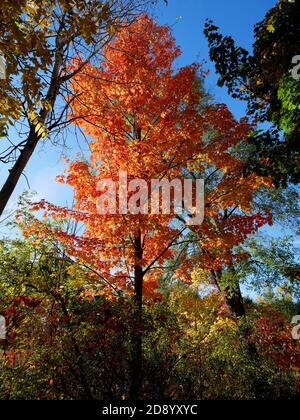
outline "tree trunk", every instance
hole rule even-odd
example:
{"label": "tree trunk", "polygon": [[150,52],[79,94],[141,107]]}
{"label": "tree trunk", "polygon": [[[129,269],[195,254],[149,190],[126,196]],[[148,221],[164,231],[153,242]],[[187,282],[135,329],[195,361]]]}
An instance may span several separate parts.
{"label": "tree trunk", "polygon": [[[224,293],[226,302],[231,312],[236,318],[240,318],[246,315],[246,313],[243,298],[241,292],[239,283],[237,282],[233,285],[227,287],[221,288],[220,285],[220,281],[222,274],[221,270],[213,271],[213,273],[216,283],[220,290]],[[251,340],[251,327],[247,327],[244,331],[243,335],[246,342],[247,351],[249,356],[253,361],[257,356],[257,351],[255,343]]]}
{"label": "tree trunk", "polygon": [[141,236],[141,231],[139,230],[135,238],[135,257],[134,280],[134,318],[132,336],[132,358],[131,379],[130,400],[139,400],[142,383],[142,333],[142,307],[143,285],[143,279],[144,273],[141,265],[141,261],[143,254]]}
{"label": "tree trunk", "polygon": [[242,317],[246,314],[243,299],[240,288],[241,287],[237,284],[234,288],[226,288],[224,289],[226,302],[232,313],[238,318]]}
{"label": "tree trunk", "polygon": [[9,172],[9,174],[0,192],[0,216],[2,215],[5,208],[19,180],[34,151],[38,143],[38,137],[33,128],[31,128],[29,133],[27,142],[13,167]]}
{"label": "tree trunk", "polygon": [[215,282],[216,286],[218,287],[220,291],[224,293],[225,299],[228,307],[233,315],[239,318],[246,314],[244,304],[243,298],[241,292],[239,283],[237,282],[233,285],[222,287],[221,284],[222,270],[213,270],[212,272]]}

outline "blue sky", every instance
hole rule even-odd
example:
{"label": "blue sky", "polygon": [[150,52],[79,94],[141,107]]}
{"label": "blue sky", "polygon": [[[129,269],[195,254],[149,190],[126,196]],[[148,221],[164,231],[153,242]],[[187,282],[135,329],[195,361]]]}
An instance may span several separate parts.
{"label": "blue sky", "polygon": [[[219,102],[225,102],[237,118],[244,116],[244,104],[229,97],[225,89],[221,89],[216,86],[216,77],[213,64],[209,62],[207,42],[203,34],[204,25],[206,18],[211,18],[224,34],[228,34],[233,36],[239,45],[251,50],[253,39],[253,26],[265,16],[266,11],[270,9],[276,2],[275,0],[253,0],[249,2],[238,0],[169,0],[169,6],[165,5],[164,1],[160,0],[160,5],[152,11],[159,23],[171,26],[178,45],[182,48],[182,55],[177,64],[181,66],[197,61],[206,60],[206,68],[211,71],[206,81],[206,87],[211,95]],[[72,201],[72,191],[66,187],[56,183],[55,176],[63,172],[63,165],[60,158],[61,149],[42,143],[27,168],[26,173],[31,189],[37,191],[39,197],[60,204],[65,204]],[[25,177],[22,178],[9,204],[9,209],[15,205],[16,198],[28,187]],[[68,146],[72,149],[65,152],[72,155],[80,150],[74,137],[71,133],[68,137]],[[0,172],[1,182],[5,177],[6,171],[2,168]]]}

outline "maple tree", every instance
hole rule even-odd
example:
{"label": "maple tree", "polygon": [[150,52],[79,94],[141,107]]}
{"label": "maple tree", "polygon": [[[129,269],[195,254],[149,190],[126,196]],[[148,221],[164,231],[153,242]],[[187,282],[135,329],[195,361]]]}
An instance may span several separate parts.
{"label": "maple tree", "polygon": [[[222,175],[212,189],[207,191],[205,202],[207,222],[193,229],[205,233],[204,249],[224,249],[220,259],[208,259],[207,265],[217,268],[232,257],[231,250],[260,226],[270,220],[270,214],[251,214],[251,201],[253,192],[263,185],[271,185],[267,179],[251,175],[245,179],[240,175],[245,162],[231,153],[232,148],[245,139],[251,128],[245,121],[237,123],[224,105],[208,105],[203,112],[199,109],[204,96],[197,83],[201,67],[197,65],[187,66],[175,72],[171,66],[180,53],[168,28],[157,26],[152,19],[143,16],[128,29],[124,29],[105,49],[105,59],[98,68],[87,64],[84,72],[80,72],[72,79],[72,88],[79,98],[73,102],[71,118],[81,118],[77,122],[92,139],[90,144],[91,154],[88,161],[81,159],[68,163],[67,175],[58,176],[58,182],[65,182],[74,188],[75,204],[73,209],[59,207],[42,201],[34,207],[46,209],[45,215],[63,219],[69,217],[85,225],[84,237],[76,237],[57,232],[61,239],[68,242],[71,252],[98,267],[99,271],[105,273],[110,284],[130,291],[131,287],[124,279],[128,278],[127,267],[142,266],[144,273],[148,273],[155,263],[161,266],[163,261],[173,255],[171,248],[184,232],[169,225],[176,213],[152,215],[145,213],[137,198],[131,195],[136,201],[137,214],[99,214],[97,200],[104,192],[98,190],[98,181],[112,179],[118,187],[120,171],[127,172],[127,180],[142,178],[149,184],[153,179],[169,178],[185,178],[181,168],[188,168],[188,171],[206,174],[208,179],[218,172]],[[212,221],[223,227],[223,232],[210,227]],[[141,297],[135,288],[137,302],[141,304]],[[233,216],[235,209],[240,209],[244,213]],[[209,139],[205,138],[208,130],[213,132]],[[143,253],[139,258],[136,254],[140,247]],[[77,58],[72,65],[81,66]],[[189,229],[186,218],[184,229]],[[208,174],[213,165],[214,173]],[[120,201],[121,191],[116,197]],[[114,273],[109,275],[113,267]]]}
{"label": "maple tree", "polygon": [[[182,57],[169,27],[158,25],[155,20],[139,11],[153,2],[149,0],[55,0],[21,0],[17,2],[2,0],[0,14],[0,66],[5,56],[7,78],[0,79],[0,163],[11,170],[0,192],[0,215],[23,170],[40,142],[58,142],[66,127],[76,136],[80,131],[91,152],[65,161],[65,172],[56,179],[74,190],[74,201],[71,208],[33,199],[27,192],[19,198],[17,220],[7,222],[8,230],[18,230],[17,239],[0,238],[0,399],[143,400],[267,399],[298,398],[300,390],[299,291],[299,264],[295,236],[272,238],[272,230],[259,230],[267,224],[284,227],[289,232],[299,233],[299,192],[296,185],[285,186],[288,181],[298,182],[297,147],[298,120],[297,105],[298,84],[289,73],[295,43],[299,36],[299,3],[280,0],[256,27],[253,54],[236,47],[231,37],[223,37],[211,21],[207,22],[205,32],[209,42],[211,57],[220,76],[218,84],[227,86],[230,94],[248,102],[247,118],[237,121],[225,105],[216,103],[205,91],[206,65],[196,63],[180,68],[177,64]],[[256,122],[273,122],[272,130],[257,130]],[[185,193],[189,186],[194,198],[187,203]]]}
{"label": "maple tree", "polygon": [[[141,328],[143,299],[160,299],[157,282],[164,272],[169,261],[176,256],[176,248],[188,240],[188,233],[196,233],[198,243],[204,251],[197,259],[197,263],[216,273],[225,265],[231,265],[244,255],[235,255],[233,248],[265,223],[270,222],[270,214],[251,213],[252,194],[263,185],[270,185],[269,180],[252,174],[245,178],[241,173],[245,163],[232,152],[241,141],[245,141],[252,128],[244,119],[238,123],[224,105],[208,104],[200,84],[205,75],[201,65],[195,64],[176,70],[174,63],[180,52],[168,27],[157,25],[153,19],[143,15],[131,25],[122,29],[104,49],[104,58],[98,66],[87,63],[83,70],[81,58],[74,58],[68,71],[72,74],[71,86],[73,97],[70,119],[82,128],[85,134],[91,138],[89,159],[80,158],[68,164],[66,174],[57,178],[61,182],[65,182],[74,188],[74,207],[70,209],[54,205],[43,201],[35,205],[34,209],[44,209],[44,216],[61,219],[70,218],[84,225],[84,235],[71,235],[60,229],[54,229],[55,236],[67,247],[69,255],[76,258],[92,268],[100,281],[97,293],[133,296],[136,306],[137,325],[133,340],[132,399],[138,398],[141,384],[142,333]],[[218,174],[207,191],[205,202],[205,220],[201,226],[191,227],[185,217],[177,217],[174,210],[168,214],[148,214],[140,200],[139,191],[130,191],[129,203],[136,209],[135,214],[99,214],[97,203],[103,192],[98,189],[100,181],[111,179],[117,187],[117,203],[121,202],[119,171],[127,172],[127,181],[142,179],[149,188],[153,179],[184,179],[189,174],[206,176],[207,185]],[[191,282],[192,265],[196,260],[190,255],[185,255],[175,273],[177,278],[186,282]],[[26,226],[25,234],[37,230],[40,237],[51,234],[47,226],[36,220],[30,227]],[[224,288],[228,304],[236,311],[236,305],[230,302],[229,292]]]}

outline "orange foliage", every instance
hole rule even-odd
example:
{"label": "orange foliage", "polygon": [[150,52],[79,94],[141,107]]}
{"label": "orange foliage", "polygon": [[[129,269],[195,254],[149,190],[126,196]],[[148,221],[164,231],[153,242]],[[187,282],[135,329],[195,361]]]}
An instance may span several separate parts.
{"label": "orange foliage", "polygon": [[[268,181],[253,175],[246,178],[241,176],[244,163],[231,153],[232,148],[247,137],[252,128],[246,121],[236,122],[225,105],[207,105],[200,111],[203,95],[197,81],[205,77],[205,73],[200,65],[193,64],[174,71],[174,61],[180,54],[168,27],[158,25],[151,19],[143,15],[129,27],[122,29],[103,51],[103,60],[98,66],[88,65],[73,78],[71,86],[76,98],[72,103],[72,112],[70,117],[92,140],[90,144],[91,152],[89,162],[78,160],[68,163],[68,172],[57,180],[72,186],[74,190],[75,205],[73,209],[62,208],[42,201],[34,209],[45,209],[45,215],[61,219],[70,218],[83,223],[85,228],[84,234],[79,237],[55,230],[56,237],[66,245],[69,253],[93,266],[104,279],[116,288],[131,291],[134,278],[134,266],[138,263],[144,270],[144,293],[153,296],[163,263],[174,255],[174,249],[189,227],[183,226],[182,230],[170,225],[173,215],[150,215],[146,214],[128,215],[98,215],[96,203],[101,194],[97,189],[98,180],[111,179],[118,183],[119,170],[127,171],[128,179],[141,178],[150,185],[152,179],[182,177],[182,168],[202,172],[210,165],[222,171],[222,179],[215,188],[206,194],[206,213],[203,225],[193,228],[199,235],[200,245],[210,251],[203,255],[203,265],[209,268],[229,264],[233,259],[232,248],[265,223],[270,221],[270,215],[249,214],[253,192]],[[190,262],[184,260],[178,272],[187,281],[192,268]],[[135,239],[138,231],[141,235],[142,258],[136,259]],[[226,218],[223,213],[235,206],[245,213]],[[79,59],[74,59],[70,70],[74,71],[81,63]],[[209,130],[212,134],[208,140],[206,134]]]}

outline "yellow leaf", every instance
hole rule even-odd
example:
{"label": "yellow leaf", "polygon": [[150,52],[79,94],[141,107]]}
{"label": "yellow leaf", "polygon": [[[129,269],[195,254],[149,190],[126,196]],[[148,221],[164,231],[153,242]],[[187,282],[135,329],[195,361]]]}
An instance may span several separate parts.
{"label": "yellow leaf", "polygon": [[35,127],[35,131],[37,134],[42,127],[42,124],[39,122],[38,122]]}

